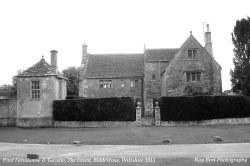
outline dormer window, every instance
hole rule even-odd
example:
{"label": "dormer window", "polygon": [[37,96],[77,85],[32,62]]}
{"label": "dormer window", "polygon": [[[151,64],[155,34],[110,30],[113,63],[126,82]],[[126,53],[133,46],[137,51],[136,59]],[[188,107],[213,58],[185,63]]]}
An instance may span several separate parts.
{"label": "dormer window", "polygon": [[195,49],[191,49],[189,50],[188,51],[188,59],[193,60],[197,59],[197,50]]}

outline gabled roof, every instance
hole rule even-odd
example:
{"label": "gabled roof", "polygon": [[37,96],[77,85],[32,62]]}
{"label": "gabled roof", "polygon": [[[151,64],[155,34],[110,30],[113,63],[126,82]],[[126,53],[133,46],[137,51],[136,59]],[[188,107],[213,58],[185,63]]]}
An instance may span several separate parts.
{"label": "gabled roof", "polygon": [[215,60],[213,61],[218,65],[221,70],[222,67],[220,65],[214,58],[206,49],[207,48],[203,48],[205,47],[201,45],[198,41],[192,34],[192,32],[190,35],[180,48],[179,50],[181,51],[181,50],[189,44],[195,42],[197,42],[199,44],[200,48],[202,48],[207,54],[209,56],[213,59],[211,60]]}
{"label": "gabled roof", "polygon": [[[211,57],[213,61],[217,64],[220,69],[221,69],[221,67],[218,62],[214,59],[214,57],[210,55],[207,51],[198,41],[192,34],[191,32],[189,36],[186,40],[182,45],[177,51],[175,55],[175,56],[172,57],[170,61],[171,61],[170,63],[172,63],[173,58],[174,59],[179,57],[178,56],[183,50],[183,49],[187,47],[187,46],[191,48],[191,47],[195,47],[195,44],[193,43],[198,43],[201,49],[203,49],[207,54],[207,55]],[[170,65],[168,65],[165,70],[164,69],[161,73],[165,71],[166,69],[170,67]]]}
{"label": "gabled roof", "polygon": [[146,60],[151,61],[168,61],[173,58],[176,53],[178,50],[177,48],[173,48],[171,49],[146,49]]}
{"label": "gabled roof", "polygon": [[124,77],[143,76],[144,74],[144,69],[143,54],[88,54],[87,66],[86,67],[85,77],[90,78],[115,78]]}
{"label": "gabled roof", "polygon": [[24,77],[24,76],[28,77],[47,76],[55,76],[63,79],[67,79],[62,74],[57,71],[56,71],[55,67],[51,66],[50,64],[46,62],[44,58],[43,57],[40,61],[31,67],[24,71],[20,74],[19,73],[18,77]]}

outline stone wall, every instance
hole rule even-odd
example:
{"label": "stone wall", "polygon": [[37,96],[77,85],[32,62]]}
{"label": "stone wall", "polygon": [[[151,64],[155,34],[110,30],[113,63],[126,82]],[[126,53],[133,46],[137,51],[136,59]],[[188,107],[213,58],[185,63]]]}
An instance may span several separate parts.
{"label": "stone wall", "polygon": [[[146,87],[147,99],[151,99],[160,97],[161,93],[161,84],[160,67],[160,62],[145,62],[145,75]],[[154,73],[155,77],[156,78],[152,78]]]}
{"label": "stone wall", "polygon": [[54,122],[52,118],[50,117],[42,117],[40,118],[18,118],[17,121],[17,126],[20,127],[34,127],[32,128],[39,127],[52,127],[54,126]]}
{"label": "stone wall", "polygon": [[169,127],[174,126],[184,126],[201,125],[220,125],[225,124],[229,125],[246,124],[250,124],[250,118],[230,118],[226,119],[214,119],[210,120],[196,121],[161,121],[161,126]]}
{"label": "stone wall", "polygon": [[[27,78],[23,77],[19,77],[17,80],[17,110],[18,108],[17,114],[17,118],[37,118],[48,117],[52,117],[52,108],[53,98],[57,95],[53,93],[57,90],[55,90],[55,78],[53,77],[37,77],[31,78],[27,77]],[[39,80],[40,82],[40,99],[36,100],[37,99],[31,99],[31,81],[33,81],[34,80]]]}
{"label": "stone wall", "polygon": [[[66,98],[66,81],[64,80],[59,79],[53,76],[48,76],[46,77],[18,77],[17,80],[17,126],[26,127],[37,127],[37,126],[41,127],[43,122],[44,126],[45,127],[52,126],[51,120],[47,119],[52,119],[53,105],[53,100],[64,99]],[[33,81],[36,80],[40,82],[40,99],[32,99],[31,96],[31,81]],[[26,123],[28,124],[23,124]]]}
{"label": "stone wall", "polygon": [[214,70],[213,75],[214,80],[213,78],[214,81],[213,82],[214,91],[212,92],[217,95],[222,93],[222,84],[221,69],[217,66],[219,65],[213,65],[213,72]]}
{"label": "stone wall", "polygon": [[54,123],[54,127],[59,128],[80,128],[87,127],[91,128],[98,127],[134,127],[138,125],[136,122],[128,122],[112,121],[95,121],[89,122],[73,121],[55,121]]}
{"label": "stone wall", "polygon": [[[168,62],[152,61],[145,61],[145,90],[144,88],[145,94],[145,101],[144,105],[145,109],[143,113],[143,116],[152,116],[153,114],[153,98],[157,98],[161,97],[161,70],[162,66],[166,66]],[[154,75],[155,77],[152,76]]]}
{"label": "stone wall", "polygon": [[15,99],[0,99],[0,126],[15,126],[16,124],[17,105],[17,100]]}
{"label": "stone wall", "polygon": [[130,78],[119,78],[113,79],[115,78],[109,79],[102,79],[105,80],[112,80],[111,88],[102,88],[98,87],[100,86],[99,80],[101,79],[84,79],[82,82],[83,89],[84,89],[81,95],[79,96],[90,98],[97,98],[116,97],[135,97],[143,99],[142,98],[142,79],[141,77],[138,77],[133,79],[138,79],[138,87],[130,87]]}

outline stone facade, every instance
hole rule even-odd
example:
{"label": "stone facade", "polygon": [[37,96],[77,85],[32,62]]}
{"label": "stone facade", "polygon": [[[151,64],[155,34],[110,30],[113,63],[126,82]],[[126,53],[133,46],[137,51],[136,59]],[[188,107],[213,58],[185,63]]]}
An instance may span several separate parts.
{"label": "stone facade", "polygon": [[[215,60],[213,54],[211,37],[211,33],[208,26],[207,28],[207,32],[204,33],[206,42],[204,47],[197,41],[191,33],[187,40],[183,44],[180,48],[176,48],[170,49],[166,48],[162,49],[147,49],[145,46],[143,54],[103,54],[95,55],[87,53],[87,46],[83,44],[83,51],[80,76],[79,89],[79,96],[90,98],[107,97],[120,97],[124,96],[129,97],[137,97],[141,98],[143,111],[142,112],[142,116],[153,116],[153,99],[163,96],[199,95],[217,95],[222,93],[221,67]],[[140,88],[130,88],[129,83],[131,78],[138,78],[140,81]],[[104,89],[100,87],[100,80],[108,80],[112,81],[112,87]]]}
{"label": "stone facade", "polygon": [[146,61],[145,64],[145,81],[147,97],[150,98],[156,98],[161,96],[161,81],[160,66],[160,62],[150,62]]}
{"label": "stone facade", "polygon": [[[184,95],[203,94],[214,95],[221,94],[222,90],[221,81],[221,68],[211,55],[206,51],[192,35],[191,35],[182,46],[179,51],[171,62],[166,68],[162,75],[162,87],[161,96],[179,96]],[[188,50],[197,50],[196,57],[193,59],[189,59],[188,54]],[[199,82],[197,79],[197,75],[193,76],[196,77],[193,81],[192,79],[192,74],[189,75],[190,80],[188,81],[187,74],[190,73],[200,73]]]}
{"label": "stone facade", "polygon": [[164,69],[169,63],[169,58],[174,55],[173,54],[176,50],[177,49],[171,50],[173,49],[146,49],[145,47],[144,54],[144,86],[145,84],[144,93],[144,108],[143,116],[153,116],[153,99],[156,98],[160,98],[161,96],[161,91],[162,87],[161,83],[162,83],[161,73]]}
{"label": "stone facade", "polygon": [[15,99],[0,99],[0,126],[15,126],[16,124],[17,105],[17,100]]}
{"label": "stone facade", "polygon": [[[20,123],[23,121],[28,123],[29,118],[32,122],[34,118],[48,119],[48,118],[52,120],[53,105],[53,100],[65,99],[66,97],[66,81],[60,80],[57,78],[52,76],[49,76],[45,77],[18,77],[17,82],[17,119],[18,121],[17,126],[23,126],[24,123]],[[39,81],[40,85],[40,99],[32,99],[31,94],[31,81]],[[39,126],[46,125],[49,123],[44,123],[43,125],[41,122]]]}
{"label": "stone facade", "polygon": [[89,98],[94,98],[117,97],[133,97],[142,99],[143,93],[143,54],[87,54],[87,46],[83,45],[82,63],[80,67],[79,90],[79,96]]}
{"label": "stone facade", "polygon": [[[53,114],[52,116],[53,108],[53,100],[66,99],[66,78],[61,75],[57,70],[56,62],[57,58],[51,58],[53,66],[49,64],[42,58],[38,63],[24,71],[17,76],[17,126],[26,127],[46,127],[53,126]],[[51,56],[56,56],[55,51],[51,51]]]}
{"label": "stone facade", "polygon": [[[96,98],[115,97],[130,97],[141,98],[143,92],[142,89],[142,78],[138,77],[134,78],[119,78],[99,79],[95,79],[91,78],[85,79],[82,85],[84,86],[85,91],[84,93],[87,98]],[[111,84],[111,88],[100,88],[100,80],[108,80],[112,82]],[[138,80],[138,87],[131,87],[131,80]]]}

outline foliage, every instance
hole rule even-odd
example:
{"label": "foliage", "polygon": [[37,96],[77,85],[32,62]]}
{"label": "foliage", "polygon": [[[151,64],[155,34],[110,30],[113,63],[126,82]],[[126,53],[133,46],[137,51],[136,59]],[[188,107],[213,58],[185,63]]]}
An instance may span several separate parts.
{"label": "foliage", "polygon": [[[0,96],[15,97],[16,97],[17,93],[17,81],[15,76],[12,76],[12,85],[8,84],[0,85]],[[21,73],[22,71],[23,70],[18,70],[17,73],[17,75]]]}
{"label": "foliage", "polygon": [[212,119],[233,118],[250,117],[250,98],[245,96],[201,96],[185,97],[163,97],[160,99],[161,115],[161,119],[164,121],[196,121]]}
{"label": "foliage", "polygon": [[13,97],[15,94],[15,90],[12,85],[6,84],[2,85],[0,87],[0,96]]}
{"label": "foliage", "polygon": [[234,57],[233,59],[234,69],[230,71],[231,79],[232,84],[234,93],[235,92],[241,92],[245,95],[246,95],[250,96],[250,19],[248,16],[246,20],[245,18],[236,21],[236,24],[234,28],[234,32],[232,34],[232,39],[234,46]]}
{"label": "foliage", "polygon": [[135,101],[133,98],[129,97],[123,97],[121,98],[98,98],[86,99],[64,100],[59,100],[53,101],[53,114],[54,120],[61,121],[135,121],[136,112],[135,111]]}
{"label": "foliage", "polygon": [[78,95],[79,87],[79,82],[80,68],[72,67],[68,67],[68,68],[62,71],[63,75],[67,78],[68,78],[67,83],[67,95]]}

